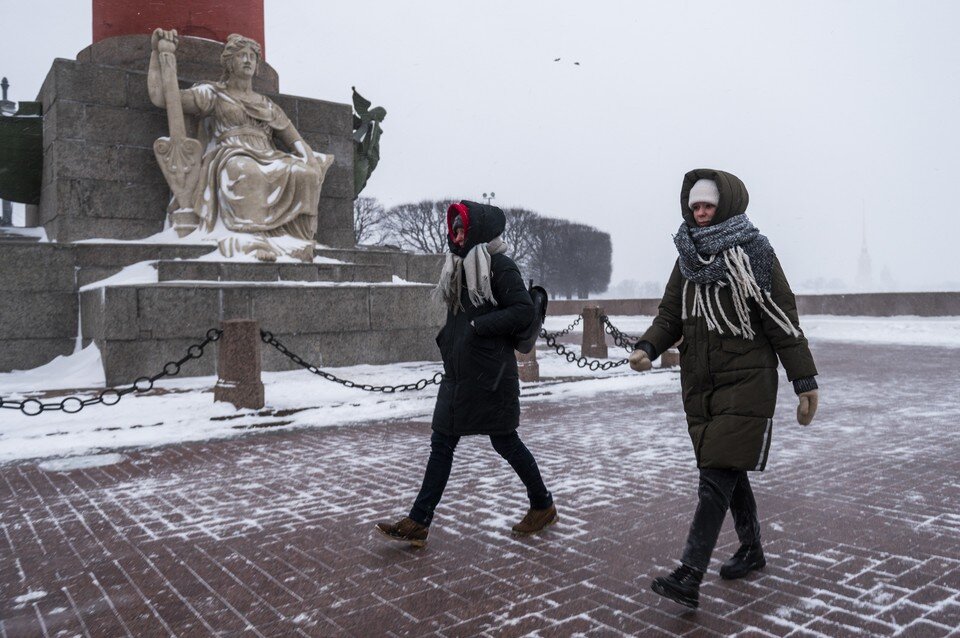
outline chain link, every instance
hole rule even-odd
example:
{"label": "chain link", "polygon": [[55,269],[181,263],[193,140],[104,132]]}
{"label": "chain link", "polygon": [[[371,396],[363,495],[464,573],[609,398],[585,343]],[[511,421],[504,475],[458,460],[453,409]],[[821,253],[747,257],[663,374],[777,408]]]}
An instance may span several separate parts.
{"label": "chain link", "polygon": [[205,339],[201,342],[190,346],[185,356],[177,361],[166,362],[161,371],[151,377],[139,377],[130,386],[122,388],[109,388],[102,391],[96,396],[84,399],[76,396],[68,396],[57,402],[44,403],[36,399],[27,399],[23,401],[13,401],[0,398],[0,408],[20,410],[26,416],[36,416],[47,411],[62,411],[69,414],[75,414],[87,406],[99,404],[109,406],[116,405],[122,397],[133,392],[142,393],[152,390],[155,382],[162,378],[178,375],[184,362],[202,357],[206,346],[219,340],[222,335],[222,330],[214,328],[207,331]]}
{"label": "chain link", "polygon": [[570,363],[576,363],[577,367],[590,369],[591,371],[606,370],[624,365],[628,363],[628,359],[624,359],[617,361],[609,361],[591,360],[570,350],[567,349],[564,345],[556,343],[556,337],[541,330],[541,337],[544,338],[548,346],[553,349]]}
{"label": "chain link", "polygon": [[354,388],[369,392],[394,393],[407,391],[422,390],[431,385],[439,385],[443,379],[443,372],[438,372],[430,379],[422,379],[416,382],[392,386],[377,386],[369,384],[363,384],[340,378],[313,365],[306,362],[299,356],[289,351],[287,347],[277,340],[275,336],[268,331],[261,330],[261,341],[272,346],[298,365],[316,375],[349,388]]}
{"label": "chain link", "polygon": [[553,333],[548,333],[544,330],[541,330],[541,334],[540,336],[545,338],[550,337],[555,339],[564,336],[570,332],[581,322],[583,318],[582,314],[577,316],[573,323],[563,330]]}
{"label": "chain link", "polygon": [[604,326],[605,332],[611,336],[617,346],[622,347],[629,352],[633,353],[635,345],[641,338],[635,337],[619,330],[613,325],[608,316],[604,315],[600,315],[600,319]]}

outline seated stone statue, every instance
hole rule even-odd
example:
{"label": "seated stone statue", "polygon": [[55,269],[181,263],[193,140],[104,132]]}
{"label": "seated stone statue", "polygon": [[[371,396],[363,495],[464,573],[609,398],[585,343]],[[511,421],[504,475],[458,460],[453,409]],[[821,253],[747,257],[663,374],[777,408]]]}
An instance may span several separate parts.
{"label": "seated stone statue", "polygon": [[[229,36],[221,57],[223,75],[220,81],[199,83],[191,88],[172,93],[169,82],[176,82],[175,61],[165,63],[158,53],[176,50],[177,32],[157,29],[154,33],[148,80],[151,99],[156,106],[167,106],[173,139],[176,106],[165,95],[178,95],[181,112],[202,117],[198,135],[201,158],[197,167],[172,166],[163,168],[176,197],[177,191],[170,176],[171,171],[196,170],[186,194],[179,197],[179,211],[193,211],[199,231],[218,240],[221,252],[228,257],[240,252],[255,254],[259,260],[272,261],[284,253],[305,261],[312,261],[318,220],[318,206],[323,179],[334,159],[332,155],[313,152],[278,105],[252,89],[252,80],[262,53],[258,42],[236,34]],[[280,140],[292,153],[277,150],[275,138]],[[175,161],[188,165],[191,161],[181,156]]]}

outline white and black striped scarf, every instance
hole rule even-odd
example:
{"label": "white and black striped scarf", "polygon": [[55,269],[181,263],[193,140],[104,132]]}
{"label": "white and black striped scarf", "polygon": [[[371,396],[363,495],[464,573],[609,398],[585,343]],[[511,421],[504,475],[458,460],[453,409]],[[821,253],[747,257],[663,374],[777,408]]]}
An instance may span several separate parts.
{"label": "white and black striped scarf", "polygon": [[[769,241],[750,221],[747,216],[741,214],[721,223],[705,227],[690,227],[683,223],[674,238],[679,255],[679,266],[684,279],[682,302],[682,316],[703,316],[709,329],[724,335],[724,325],[732,334],[752,340],[755,335],[750,322],[748,301],[752,298],[788,335],[801,336],[799,330],[773,300],[771,295],[772,275],[775,253]],[[728,318],[720,303],[719,290],[730,286],[736,316],[736,324]],[[686,300],[688,286],[691,281],[695,287],[692,307],[688,313]]]}

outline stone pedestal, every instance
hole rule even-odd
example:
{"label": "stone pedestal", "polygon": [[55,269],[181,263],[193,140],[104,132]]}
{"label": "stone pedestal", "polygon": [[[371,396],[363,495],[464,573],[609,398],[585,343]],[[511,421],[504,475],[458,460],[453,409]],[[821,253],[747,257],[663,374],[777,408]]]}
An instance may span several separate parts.
{"label": "stone pedestal", "polygon": [[661,367],[666,368],[679,366],[680,357],[679,352],[676,348],[669,348],[668,350],[661,354],[660,361],[661,359]]}
{"label": "stone pedestal", "polygon": [[[418,270],[427,270],[424,258],[395,251],[329,251],[345,261],[353,256],[366,264],[279,264],[198,262],[181,247],[157,245],[77,244],[71,252],[76,252],[77,276],[86,281],[107,277],[119,269],[120,261],[155,261],[157,283],[132,283],[95,287],[81,293],[83,343],[95,340],[100,350],[108,385],[127,383],[148,371],[157,369],[226,319],[253,319],[309,362],[319,365],[336,366],[434,360],[440,357],[434,338],[445,317],[445,310],[429,296],[440,269],[442,256],[433,255],[429,284],[388,282],[383,279],[398,277],[411,280]],[[262,370],[290,370],[298,367],[273,348],[262,348]],[[205,357],[185,365],[184,375],[215,374],[215,358]],[[72,262],[62,276],[75,276]],[[72,331],[77,330],[75,305],[72,320]],[[114,264],[109,270],[98,265],[107,263]]]}
{"label": "stone pedestal", "polygon": [[264,387],[261,380],[260,333],[258,322],[253,320],[242,319],[224,321],[221,325],[223,333],[219,341],[217,368],[218,380],[214,390],[214,401],[222,401],[232,403],[236,408],[259,409],[264,406]]}
{"label": "stone pedestal", "polygon": [[603,313],[603,309],[599,307],[588,307],[583,309],[582,313],[583,319],[583,330],[582,355],[591,358],[608,358],[608,348],[605,340],[606,336],[600,317]]}
{"label": "stone pedestal", "polygon": [[516,356],[518,364],[519,377],[521,381],[528,382],[540,382],[539,366],[536,355],[536,347],[530,353],[524,354],[516,351]]}
{"label": "stone pedestal", "polygon": [[75,346],[78,328],[78,299],[75,282],[76,264],[71,248],[49,243],[38,243],[14,238],[4,239],[0,247],[0,332],[0,373],[16,369],[28,369],[45,364],[57,356],[70,354]]}

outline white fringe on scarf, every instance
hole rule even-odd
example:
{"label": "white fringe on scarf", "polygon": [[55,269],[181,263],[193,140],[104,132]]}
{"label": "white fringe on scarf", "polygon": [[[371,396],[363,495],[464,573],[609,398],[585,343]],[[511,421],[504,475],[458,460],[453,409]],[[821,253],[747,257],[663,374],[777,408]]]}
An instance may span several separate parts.
{"label": "white fringe on scarf", "polygon": [[[758,306],[786,333],[795,337],[802,336],[799,328],[793,325],[786,313],[774,302],[770,293],[761,289],[757,282],[751,267],[749,257],[741,247],[735,246],[720,253],[726,264],[726,280],[705,284],[694,284],[693,302],[689,316],[703,316],[709,329],[724,335],[723,324],[733,335],[752,340],[755,336],[755,332],[751,326],[748,303],[750,299],[756,300]],[[736,324],[728,318],[720,302],[720,288],[730,287],[736,319]],[[686,319],[688,315],[686,303],[689,280],[685,279],[682,294],[682,319]],[[713,255],[708,259],[700,258],[703,263],[710,263],[719,256]]]}
{"label": "white fringe on scarf", "polygon": [[491,254],[499,254],[508,251],[508,245],[498,237],[489,242],[476,245],[462,258],[448,251],[438,284],[434,291],[434,297],[454,309],[454,313],[460,309],[461,273],[465,271],[469,300],[477,308],[486,301],[496,306],[497,302],[492,292],[491,271]]}

